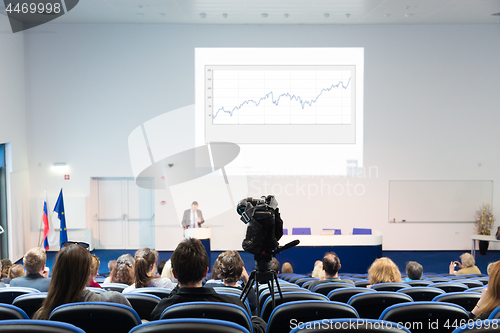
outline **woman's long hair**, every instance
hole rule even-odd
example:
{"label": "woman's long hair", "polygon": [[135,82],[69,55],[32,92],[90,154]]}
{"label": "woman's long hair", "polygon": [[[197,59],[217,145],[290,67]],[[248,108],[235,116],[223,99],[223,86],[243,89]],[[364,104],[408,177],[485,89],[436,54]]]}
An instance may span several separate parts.
{"label": "woman's long hair", "polygon": [[488,283],[488,287],[484,295],[484,298],[481,303],[482,303],[480,307],[478,316],[483,313],[491,312],[495,309],[500,306],[500,261],[498,261],[493,264],[489,278]]}
{"label": "woman's long hair", "polygon": [[134,283],[134,258],[130,254],[126,254],[119,257],[117,261],[116,265],[112,270],[110,274],[110,281],[113,283],[121,283],[131,285]]}
{"label": "woman's long hair", "polygon": [[52,277],[49,289],[48,294],[41,307],[34,315],[34,319],[42,319],[47,320],[54,309],[59,306],[64,304],[76,302],[84,289],[90,277],[90,273],[91,257],[89,251],[79,245],[73,244],[60,250],[55,261],[52,272]]}
{"label": "woman's long hair", "polygon": [[394,282],[398,283],[402,282],[401,278],[401,274],[398,268],[394,262],[390,259],[386,257],[382,257],[375,260],[372,264],[368,271],[370,285],[371,284]]}
{"label": "woman's long hair", "polygon": [[150,282],[153,277],[151,273],[152,269],[156,262],[158,256],[156,251],[149,248],[140,248],[135,254],[135,265],[134,269],[135,283],[136,288],[148,287]]}

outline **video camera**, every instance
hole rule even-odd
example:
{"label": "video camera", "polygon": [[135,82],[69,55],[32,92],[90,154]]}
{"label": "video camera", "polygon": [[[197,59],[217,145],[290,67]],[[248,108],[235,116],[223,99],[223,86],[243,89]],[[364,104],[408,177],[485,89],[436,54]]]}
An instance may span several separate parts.
{"label": "video camera", "polygon": [[277,200],[272,194],[266,197],[262,196],[259,200],[249,197],[240,201],[237,206],[237,213],[241,215],[241,219],[247,226],[246,236],[241,245],[245,251],[255,255],[264,254],[270,255],[277,249],[279,240],[283,234],[283,221],[281,220]]}

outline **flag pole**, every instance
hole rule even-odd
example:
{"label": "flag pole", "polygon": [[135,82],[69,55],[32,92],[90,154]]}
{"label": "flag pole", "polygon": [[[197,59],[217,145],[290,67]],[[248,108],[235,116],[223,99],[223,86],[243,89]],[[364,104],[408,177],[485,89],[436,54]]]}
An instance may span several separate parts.
{"label": "flag pole", "polygon": [[[38,243],[38,247],[42,247],[42,244],[43,240],[40,240],[43,229],[43,213],[41,218],[39,232]],[[46,189],[44,189],[45,197],[43,198],[46,198]],[[42,210],[43,212],[43,208],[42,206]]]}

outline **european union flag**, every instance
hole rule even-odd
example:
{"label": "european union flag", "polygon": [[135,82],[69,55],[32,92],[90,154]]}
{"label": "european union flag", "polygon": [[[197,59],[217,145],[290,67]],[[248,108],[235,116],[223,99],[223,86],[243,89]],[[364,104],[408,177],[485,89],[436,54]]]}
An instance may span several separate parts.
{"label": "european union flag", "polygon": [[60,193],[53,211],[57,213],[58,213],[58,217],[60,220],[60,246],[63,243],[68,241],[66,224],[64,207],[62,189],[61,189]]}

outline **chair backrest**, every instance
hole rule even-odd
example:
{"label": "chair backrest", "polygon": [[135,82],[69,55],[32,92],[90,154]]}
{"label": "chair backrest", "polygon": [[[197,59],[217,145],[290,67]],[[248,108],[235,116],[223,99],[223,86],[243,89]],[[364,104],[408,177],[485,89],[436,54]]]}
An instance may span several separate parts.
{"label": "chair backrest", "polygon": [[292,228],[292,235],[311,235],[311,228]]}
{"label": "chair backrest", "polygon": [[[275,294],[275,303],[276,307],[282,304],[294,301],[317,300],[324,300],[328,301],[328,298],[325,296],[320,294],[308,292],[285,292],[281,294],[283,295],[283,299],[280,298],[279,294]],[[267,322],[273,310],[272,305],[272,298],[270,294],[261,306],[261,313],[260,317]]]}
{"label": "chair backrest", "polygon": [[227,320],[242,326],[252,332],[252,327],[251,320],[247,312],[242,308],[234,304],[214,302],[188,302],[184,303],[175,304],[165,309],[162,313],[160,319],[196,318],[203,318],[223,320]]}
{"label": "chair backrest", "polygon": [[413,287],[425,287],[433,283],[432,281],[424,280],[412,280],[410,281],[405,281],[404,283],[409,285]]}
{"label": "chair backrest", "polygon": [[295,281],[295,284],[298,286],[302,287],[306,282],[312,281],[316,281],[319,279],[310,277],[304,277],[306,278],[299,279]]}
{"label": "chair backrest", "polygon": [[459,292],[455,293],[445,293],[441,295],[435,297],[432,301],[437,302],[444,302],[456,304],[462,307],[469,312],[473,310],[480,298],[482,294],[474,293]]}
{"label": "chair backrest", "polygon": [[0,303],[11,304],[14,300],[17,297],[24,294],[32,294],[39,293],[41,292],[33,288],[21,287],[9,287],[7,288],[0,288]]}
{"label": "chair backrest", "polygon": [[103,293],[108,292],[108,290],[102,288],[92,287],[86,287],[86,289],[92,291],[94,293],[100,294]]}
{"label": "chair backrest", "polygon": [[[469,317],[467,311],[463,308],[455,304],[435,302],[415,302],[411,303],[397,304],[385,309],[379,319],[396,322],[410,329],[412,333],[427,332],[451,332],[457,327],[453,327],[453,323],[467,323]],[[459,324],[455,326],[461,326]]]}
{"label": "chair backrest", "polygon": [[489,319],[500,319],[500,307],[497,308],[493,311],[492,312],[488,318]]}
{"label": "chair backrest", "polygon": [[277,306],[273,311],[270,316],[267,327],[267,332],[278,333],[288,333],[290,330],[290,326],[294,323],[306,322],[323,319],[344,318],[358,318],[358,314],[354,308],[344,303],[325,301],[314,301],[298,301],[290,302]]}
{"label": "chair backrest", "polygon": [[366,287],[371,284],[370,283],[369,280],[362,280],[358,281],[354,281],[355,286],[358,287]]}
{"label": "chair backrest", "polygon": [[228,321],[212,319],[188,318],[183,318],[181,319],[169,319],[154,321],[140,325],[132,329],[129,333],[197,333],[201,332],[208,333],[253,333],[241,325],[239,325]]}
{"label": "chair backrest", "polygon": [[326,283],[321,283],[315,286],[313,290],[313,292],[319,293],[325,295],[325,296],[329,294],[331,292],[330,291],[341,288],[352,288],[353,286],[352,284],[337,282],[324,282]]}
{"label": "chair backrest", "polygon": [[22,309],[27,314],[29,318],[32,318],[34,314],[41,306],[47,295],[47,293],[46,292],[42,293],[24,294],[15,298],[12,304]]}
{"label": "chair backrest", "polygon": [[443,290],[448,293],[455,292],[463,292],[467,290],[468,288],[465,284],[452,282],[444,282],[440,283],[434,283],[428,286],[431,287],[438,288]]}
{"label": "chair backrest", "polygon": [[[312,292],[303,288],[285,287],[281,287],[281,289],[282,293],[289,292],[303,292],[310,293]],[[259,296],[259,304],[263,304],[267,298],[271,295],[271,293],[269,289],[265,289]],[[274,294],[278,296],[279,298],[279,293],[277,289],[274,289]]]}
{"label": "chair backrest", "polygon": [[[241,295],[242,292],[243,291],[237,288],[225,287],[213,287],[214,291],[215,291],[218,293],[230,293],[238,295],[238,296]],[[254,288],[253,290],[252,288],[251,292],[255,292]]]}
{"label": "chair backrest", "polygon": [[479,287],[471,288],[468,289],[464,292],[479,293],[481,294],[483,289],[487,287],[487,285],[483,287]]}
{"label": "chair backrest", "polygon": [[102,288],[108,291],[114,291],[122,293],[121,292],[126,288],[130,286],[125,284],[119,283],[104,283],[100,285]]}
{"label": "chair backrest", "polygon": [[395,304],[413,302],[412,298],[406,294],[394,292],[376,292],[374,293],[366,293],[358,294],[353,296],[349,299],[348,304],[354,307],[357,311],[360,317],[360,318],[373,319],[378,319],[385,308],[386,308]]}
{"label": "chair backrest", "polygon": [[428,278],[424,279],[433,283],[439,283],[450,282],[453,280],[445,277],[430,277],[432,278]]}
{"label": "chair backrest", "polygon": [[29,318],[25,312],[20,308],[16,306],[10,304],[6,304],[0,303],[0,320],[19,319],[29,319]]}
{"label": "chair backrest", "polygon": [[435,297],[446,293],[441,289],[429,287],[409,287],[411,288],[406,288],[398,290],[399,293],[403,293],[409,295],[415,301],[432,301]]}
{"label": "chair backrest", "polygon": [[0,320],[0,331],[4,332],[21,333],[85,333],[83,330],[73,325],[67,323],[46,321],[47,320],[41,320],[24,319],[20,320]]}
{"label": "chair backrest", "polygon": [[488,319],[483,321],[479,320],[470,322],[455,329],[452,333],[472,333],[493,332],[498,332],[500,325],[500,321],[494,319],[492,320]]}
{"label": "chair backrest", "polygon": [[379,284],[375,284],[370,288],[378,291],[397,291],[401,289],[408,288],[412,287],[411,286],[407,284],[401,283],[377,283]]}
{"label": "chair backrest", "polygon": [[310,286],[314,281],[315,280],[311,280],[309,281],[305,281],[307,282],[303,283],[301,287],[305,289],[308,289],[309,288],[309,284]]}
{"label": "chair backrest", "polygon": [[101,276],[99,276],[99,275],[95,277],[94,281],[99,284],[105,283],[104,282],[106,278],[107,277]]}
{"label": "chair backrest", "polygon": [[400,326],[396,323],[370,319],[331,319],[329,320],[321,320],[298,324],[294,325],[289,325],[293,328],[289,333],[311,333],[334,332],[355,332],[357,331],[365,333],[373,332],[380,333],[412,333],[407,329]]}
{"label": "chair backrest", "polygon": [[162,299],[165,298],[169,297],[172,290],[167,288],[155,287],[146,287],[142,288],[138,288],[128,291],[128,293],[142,293],[154,295]]}
{"label": "chair backrest", "polygon": [[473,279],[461,279],[459,280],[453,280],[454,283],[461,283],[467,285],[468,289],[469,288],[483,287],[484,286],[483,282]]}
{"label": "chair backrest", "polygon": [[116,333],[127,333],[131,329],[141,323],[139,316],[133,308],[121,304],[104,302],[83,302],[81,303],[73,303],[62,305],[54,309],[51,314],[48,320],[59,321],[69,323],[81,328],[86,332],[99,333],[107,333],[111,332]]}
{"label": "chair backrest", "polygon": [[362,228],[353,228],[353,235],[371,235],[372,233],[372,229]]}
{"label": "chair backrest", "polygon": [[301,279],[306,278],[306,276],[304,275],[297,275],[295,276],[290,278],[288,281],[295,284],[295,282]]}
{"label": "chair backrest", "polygon": [[132,307],[138,314],[139,318],[149,320],[151,319],[151,313],[156,306],[161,300],[159,297],[151,294],[139,293],[124,293],[124,295],[130,303]]}
{"label": "chair backrest", "polygon": [[343,288],[332,290],[327,296],[330,300],[331,301],[335,301],[344,303],[348,304],[347,303],[351,297],[357,294],[364,293],[372,293],[377,291],[370,289],[366,288],[354,287],[351,286],[350,288]]}

